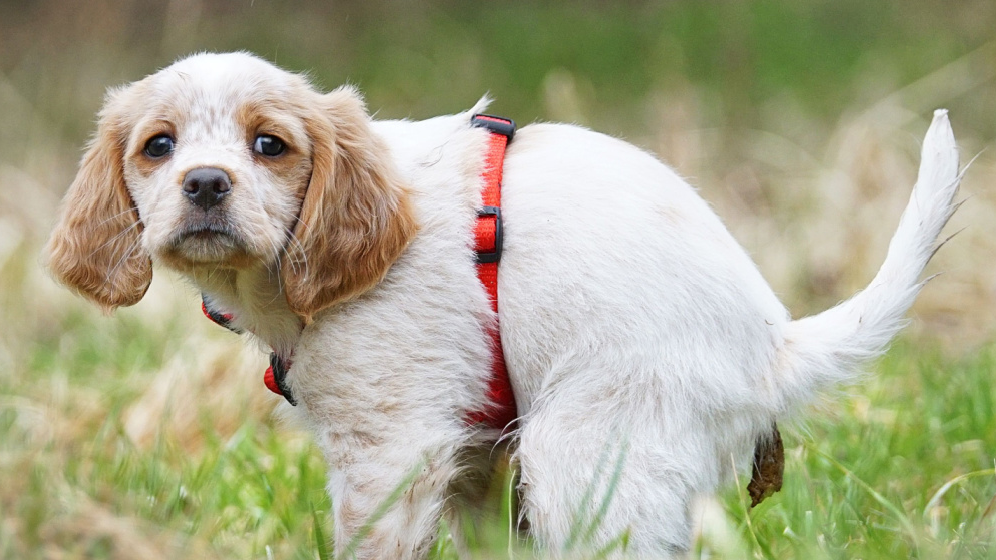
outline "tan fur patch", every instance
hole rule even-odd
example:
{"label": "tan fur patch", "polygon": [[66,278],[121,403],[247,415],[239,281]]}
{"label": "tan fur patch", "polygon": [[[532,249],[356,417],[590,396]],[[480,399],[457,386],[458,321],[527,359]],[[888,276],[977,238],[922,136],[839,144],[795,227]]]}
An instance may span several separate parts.
{"label": "tan fur patch", "polygon": [[123,176],[124,146],[128,128],[122,98],[127,92],[110,95],[101,113],[97,133],[82,161],[80,170],[65,196],[58,221],[45,249],[48,265],[56,279],[93,301],[108,313],[118,307],[136,304],[148,289],[152,276],[151,259],[140,244],[142,225],[126,188]]}
{"label": "tan fur patch", "polygon": [[307,320],[320,310],[358,295],[376,285],[405,248],[417,230],[413,206],[407,189],[391,165],[387,148],[371,132],[365,107],[355,91],[349,88],[340,88],[326,95],[315,95],[314,110],[303,116],[312,144],[312,175],[287,257],[282,266],[288,303],[293,310]]}

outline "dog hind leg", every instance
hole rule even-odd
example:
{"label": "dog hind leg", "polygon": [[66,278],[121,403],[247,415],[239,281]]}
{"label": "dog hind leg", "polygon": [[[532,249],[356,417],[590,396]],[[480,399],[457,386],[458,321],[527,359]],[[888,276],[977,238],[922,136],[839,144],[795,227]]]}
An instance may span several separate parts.
{"label": "dog hind leg", "polygon": [[[523,512],[539,545],[552,554],[568,557],[577,552],[614,549],[612,556],[661,558],[678,557],[689,548],[690,528],[689,505],[698,482],[688,477],[697,470],[685,458],[696,456],[696,449],[682,449],[680,453],[669,453],[673,446],[662,445],[660,430],[645,421],[643,426],[612,425],[612,417],[600,414],[598,392],[580,389],[566,400],[540,402],[523,421],[516,458],[521,470],[521,491]],[[694,446],[698,438],[692,436],[676,441],[675,445]],[[699,474],[710,469],[706,467],[697,469]],[[624,539],[627,543],[626,550],[620,548]],[[704,473],[713,479],[719,475]]]}

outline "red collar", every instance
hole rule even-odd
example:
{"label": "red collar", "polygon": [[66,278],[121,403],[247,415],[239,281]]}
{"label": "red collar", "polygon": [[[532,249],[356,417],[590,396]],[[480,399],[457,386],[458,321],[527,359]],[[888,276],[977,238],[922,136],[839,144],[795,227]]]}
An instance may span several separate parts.
{"label": "red collar", "polygon": [[[505,430],[517,417],[516,401],[505,364],[497,321],[498,305],[498,264],[502,254],[503,234],[501,211],[501,186],[504,157],[507,145],[512,139],[516,128],[514,121],[489,115],[477,114],[470,120],[473,126],[486,128],[490,131],[483,174],[482,207],[479,211],[475,232],[478,278],[488,293],[496,319],[490,333],[493,351],[492,374],[487,387],[488,404],[481,410],[468,413],[466,420],[469,425],[483,424],[499,430]],[[290,404],[297,405],[285,381],[291,363],[290,359],[271,353],[270,364],[264,375],[264,384],[273,392],[286,398]],[[233,318],[231,314],[222,313],[208,306],[206,298],[202,298],[202,310],[206,316],[216,323],[237,333],[242,332],[231,325]]]}
{"label": "red collar", "polygon": [[[292,364],[290,358],[283,358],[275,352],[270,352],[270,365],[264,373],[264,385],[274,393],[283,396],[292,406],[296,406],[297,402],[286,383],[286,375]],[[202,294],[202,311],[204,315],[217,324],[237,334],[242,334],[242,330],[233,326],[234,315],[221,312],[207,305],[207,297]]]}

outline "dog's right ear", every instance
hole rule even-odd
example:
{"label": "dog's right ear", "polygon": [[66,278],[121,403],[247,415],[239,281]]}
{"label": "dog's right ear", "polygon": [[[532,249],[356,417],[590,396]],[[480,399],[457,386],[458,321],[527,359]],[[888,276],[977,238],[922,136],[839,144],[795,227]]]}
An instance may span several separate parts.
{"label": "dog's right ear", "polygon": [[110,91],[100,112],[97,132],[82,160],[78,174],[65,195],[56,226],[46,246],[45,253],[48,267],[57,280],[91,300],[108,313],[119,307],[136,304],[148,289],[152,276],[151,258],[141,246],[142,224],[124,182],[124,151],[130,127],[124,100],[129,90]]}

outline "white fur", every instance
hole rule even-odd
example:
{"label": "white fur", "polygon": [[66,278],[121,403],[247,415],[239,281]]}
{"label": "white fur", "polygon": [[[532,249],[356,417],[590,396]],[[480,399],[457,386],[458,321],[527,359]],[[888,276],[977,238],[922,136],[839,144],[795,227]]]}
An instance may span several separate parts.
{"label": "white fur", "polygon": [[[675,171],[630,144],[575,126],[539,123],[521,128],[506,153],[502,194],[506,246],[499,269],[499,329],[520,415],[513,446],[520,467],[523,513],[542,547],[561,551],[574,527],[593,520],[618,467],[618,481],[590,545],[603,545],[628,530],[632,555],[662,558],[689,548],[689,506],[694,495],[711,492],[729,478],[731,456],[744,467],[756,440],[820,390],[853,378],[860,364],[880,353],[903,324],[903,317],[921,287],[920,276],[951,213],[959,179],[956,149],[945,111],[938,111],[925,140],[920,176],[882,268],[866,291],[818,316],[792,321],[757,269],[710,208]],[[470,112],[418,122],[380,120],[372,124],[413,195],[420,231],[380,284],[356,298],[325,310],[303,329],[280,296],[279,268],[273,260],[245,270],[193,277],[198,286],[269,346],[295,351],[288,381],[327,460],[339,553],[400,483],[410,484],[354,551],[359,558],[417,558],[425,555],[454,485],[477,456],[487,456],[497,434],[464,425],[464,414],[481,406],[491,358],[486,328],[494,320],[474,267],[472,230],[480,197],[485,131],[469,126]],[[211,154],[212,139],[233,137],[231,126],[210,104],[230,102],[233,81],[267,84],[275,72],[247,55],[199,55],[182,62],[185,81],[207,91],[230,92],[193,100],[194,110],[221,120],[203,121],[201,154]],[[251,177],[251,165],[220,145],[218,163],[206,155],[189,165],[221,165]],[[265,177],[255,183],[266,204],[285,210],[289,199]],[[128,184],[142,216],[152,189],[146,178],[132,177]],[[146,235],[167,234],[146,223]]]}

